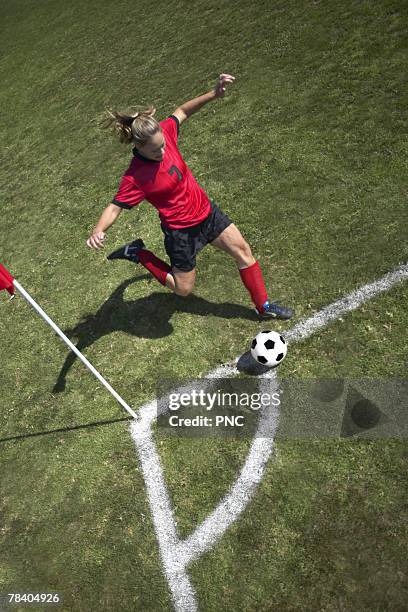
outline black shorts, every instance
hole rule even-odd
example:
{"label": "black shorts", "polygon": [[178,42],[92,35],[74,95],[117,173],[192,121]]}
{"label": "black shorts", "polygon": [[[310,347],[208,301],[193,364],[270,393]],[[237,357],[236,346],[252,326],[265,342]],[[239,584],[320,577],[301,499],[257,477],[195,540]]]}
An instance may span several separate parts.
{"label": "black shorts", "polygon": [[165,227],[161,223],[161,228],[164,234],[164,244],[166,252],[170,259],[171,266],[187,272],[193,270],[196,265],[196,256],[207,244],[211,242],[219,236],[225,228],[229,226],[232,222],[229,218],[218,206],[214,200],[210,200],[211,212],[202,222],[195,226],[179,229],[172,229]]}

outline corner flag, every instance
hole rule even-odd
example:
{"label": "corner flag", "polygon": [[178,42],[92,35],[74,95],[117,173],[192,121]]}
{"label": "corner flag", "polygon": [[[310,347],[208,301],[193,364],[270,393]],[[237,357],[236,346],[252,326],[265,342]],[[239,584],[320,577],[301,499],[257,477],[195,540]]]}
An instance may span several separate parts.
{"label": "corner flag", "polygon": [[14,296],[14,285],[13,283],[14,279],[13,277],[8,271],[5,267],[0,264],[0,291],[4,289],[8,291],[11,296]]}

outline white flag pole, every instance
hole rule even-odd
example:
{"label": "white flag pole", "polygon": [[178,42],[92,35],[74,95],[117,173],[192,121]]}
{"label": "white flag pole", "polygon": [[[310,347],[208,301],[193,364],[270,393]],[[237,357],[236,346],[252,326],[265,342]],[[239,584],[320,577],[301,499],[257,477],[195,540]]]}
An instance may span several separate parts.
{"label": "white flag pole", "polygon": [[15,279],[13,279],[13,285],[53,329],[86,366],[106,388],[133,418],[138,419],[137,415],[105,379],[82,354],[60,329],[48,316],[35,301]]}

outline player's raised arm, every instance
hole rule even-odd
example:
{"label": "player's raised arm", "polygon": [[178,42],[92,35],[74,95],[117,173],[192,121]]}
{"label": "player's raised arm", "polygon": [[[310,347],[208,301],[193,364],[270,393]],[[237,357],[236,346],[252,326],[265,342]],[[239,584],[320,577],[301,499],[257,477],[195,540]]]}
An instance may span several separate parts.
{"label": "player's raised arm", "polygon": [[88,247],[96,249],[103,247],[103,243],[106,237],[105,231],[113,224],[121,213],[123,209],[112,203],[111,202],[104,210],[100,218],[91,235],[88,239],[86,243]]}
{"label": "player's raised arm", "polygon": [[180,116],[177,115],[177,111],[181,110],[183,113],[180,113],[182,120],[189,117],[196,112],[205,104],[210,101],[220,97],[223,97],[225,93],[227,83],[233,83],[235,79],[234,76],[227,74],[221,74],[218,78],[214,89],[209,92],[184,103],[176,109],[175,115],[180,119]]}

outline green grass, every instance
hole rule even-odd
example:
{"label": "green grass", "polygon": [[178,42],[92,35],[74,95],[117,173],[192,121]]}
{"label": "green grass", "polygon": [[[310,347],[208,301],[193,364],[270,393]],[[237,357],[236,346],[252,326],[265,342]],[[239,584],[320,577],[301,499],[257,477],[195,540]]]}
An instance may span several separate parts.
{"label": "green grass", "polygon": [[[146,202],[122,216],[109,231],[105,252],[90,251],[84,243],[104,208],[111,199],[130,158],[130,150],[96,127],[96,119],[104,109],[154,104],[160,121],[184,102],[211,89],[221,71],[237,77],[224,98],[210,103],[182,125],[178,146],[198,181],[240,228],[260,262],[271,296],[296,307],[296,321],[408,260],[406,235],[407,7],[388,0],[379,4],[348,0],[337,2],[196,2],[192,3],[102,2],[5,0],[0,9],[2,27],[0,188],[2,201],[0,259],[134,409],[154,396],[160,380],[198,377],[245,351],[260,328],[233,260],[208,246],[199,256],[195,295],[179,299],[138,269],[105,260],[107,252],[139,235],[158,256],[166,257],[156,211]],[[63,610],[171,610],[172,605],[163,573],[142,477],[122,410],[78,360],[67,361],[67,348],[21,298],[9,303],[0,303],[1,472],[0,593],[12,588],[56,590],[64,594]],[[210,553],[193,563],[191,573],[201,610],[377,610],[403,610],[405,605],[406,498],[403,486],[406,469],[406,443],[402,440],[287,440],[278,437],[275,457],[247,511]],[[402,284],[291,348],[278,373],[283,377],[405,378],[407,369],[407,287]],[[227,491],[245,458],[250,440],[158,439],[159,447],[181,534],[186,537]],[[65,431],[5,441],[12,438],[61,428]],[[65,390],[53,394],[54,385],[66,378]],[[105,420],[114,422],[96,427],[72,428]]]}

